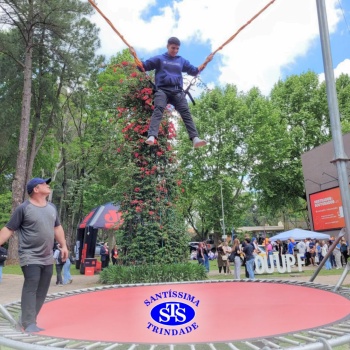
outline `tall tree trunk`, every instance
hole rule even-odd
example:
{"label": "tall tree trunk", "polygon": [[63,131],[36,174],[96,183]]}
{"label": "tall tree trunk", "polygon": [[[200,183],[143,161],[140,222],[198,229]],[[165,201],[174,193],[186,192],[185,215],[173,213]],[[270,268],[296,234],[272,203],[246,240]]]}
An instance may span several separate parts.
{"label": "tall tree trunk", "polygon": [[[30,123],[31,101],[32,75],[32,55],[33,33],[31,27],[31,23],[27,23],[27,27],[28,39],[25,54],[24,79],[22,98],[22,103],[21,120],[19,142],[16,170],[12,187],[12,213],[18,205],[23,202],[26,194],[25,186],[26,184],[26,177],[28,142],[29,129]],[[16,232],[9,240],[9,256],[8,263],[13,264],[18,263],[18,237]]]}

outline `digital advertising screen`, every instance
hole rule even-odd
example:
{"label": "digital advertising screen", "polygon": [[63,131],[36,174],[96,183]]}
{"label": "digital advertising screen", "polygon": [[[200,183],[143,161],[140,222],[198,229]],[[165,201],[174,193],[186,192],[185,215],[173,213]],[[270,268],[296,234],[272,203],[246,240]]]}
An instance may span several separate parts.
{"label": "digital advertising screen", "polygon": [[311,193],[309,198],[310,200],[311,211],[313,223],[313,229],[316,231],[323,231],[335,229],[340,229],[345,227],[345,221],[343,211],[341,195],[339,187],[323,191],[312,194]]}

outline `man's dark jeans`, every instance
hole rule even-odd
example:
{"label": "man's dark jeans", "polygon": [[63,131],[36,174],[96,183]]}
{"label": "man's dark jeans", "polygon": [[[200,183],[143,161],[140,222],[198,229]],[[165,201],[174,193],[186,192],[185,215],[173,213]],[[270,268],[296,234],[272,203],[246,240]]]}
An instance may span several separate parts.
{"label": "man's dark jeans", "polygon": [[36,324],[36,320],[38,313],[39,313],[47,295],[48,290],[50,285],[51,279],[53,272],[53,265],[27,265],[21,267],[24,275],[24,282],[22,291],[21,302],[21,308],[22,312],[21,319],[22,325],[25,329],[29,324]]}
{"label": "man's dark jeans", "polygon": [[150,126],[148,132],[148,136],[158,137],[159,128],[163,115],[163,113],[168,103],[172,104],[183,120],[187,130],[190,139],[192,140],[193,138],[198,136],[198,133],[194,124],[185,95],[185,93],[181,91],[177,92],[171,92],[165,91],[158,89],[154,96],[154,102],[155,108],[152,115],[151,120]]}
{"label": "man's dark jeans", "polygon": [[56,276],[57,274],[56,281],[56,285],[61,284],[63,284],[62,272],[64,264],[60,264],[56,263]]}

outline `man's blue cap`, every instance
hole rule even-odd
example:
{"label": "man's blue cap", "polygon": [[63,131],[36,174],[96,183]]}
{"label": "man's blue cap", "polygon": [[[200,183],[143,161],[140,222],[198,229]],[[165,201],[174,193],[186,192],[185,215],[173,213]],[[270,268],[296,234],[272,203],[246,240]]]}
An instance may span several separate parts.
{"label": "man's blue cap", "polygon": [[37,185],[45,183],[48,184],[51,182],[51,178],[46,179],[38,178],[32,178],[27,184],[27,193],[30,195],[33,191],[33,190]]}

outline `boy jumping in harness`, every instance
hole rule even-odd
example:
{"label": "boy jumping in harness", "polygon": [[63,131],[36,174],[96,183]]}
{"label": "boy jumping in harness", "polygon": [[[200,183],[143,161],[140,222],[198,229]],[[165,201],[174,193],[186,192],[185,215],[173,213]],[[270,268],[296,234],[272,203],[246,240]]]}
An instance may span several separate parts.
{"label": "boy jumping in harness", "polygon": [[[160,123],[165,109],[170,102],[179,113],[184,122],[190,139],[192,140],[194,148],[205,146],[207,141],[200,139],[192,118],[183,88],[183,82],[182,71],[192,76],[198,75],[202,67],[195,67],[187,60],[177,55],[180,47],[180,39],[171,36],[168,40],[166,53],[152,57],[142,63],[145,71],[155,70],[155,79],[156,91],[154,95],[154,103],[155,107],[152,115],[146,144],[153,145],[158,135]],[[133,48],[130,48],[131,54],[135,53]],[[213,58],[211,54],[210,60]]]}

